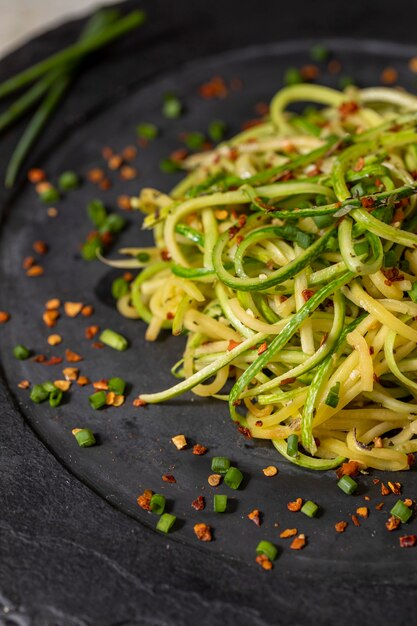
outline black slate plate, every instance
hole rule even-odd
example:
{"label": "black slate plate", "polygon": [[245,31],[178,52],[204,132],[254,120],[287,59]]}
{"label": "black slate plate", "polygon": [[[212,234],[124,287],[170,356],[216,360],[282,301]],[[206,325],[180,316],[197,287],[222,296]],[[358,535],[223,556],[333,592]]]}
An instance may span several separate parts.
{"label": "black slate plate", "polygon": [[[59,204],[59,217],[52,221],[27,184],[8,203],[2,234],[0,265],[4,307],[13,310],[13,321],[4,333],[1,350],[9,391],[17,400],[20,410],[44,443],[71,472],[120,510],[136,518],[143,525],[152,527],[156,520],[136,507],[135,498],[145,487],[164,492],[180,522],[167,547],[173,551],[177,542],[188,573],[197,572],[195,563],[204,563],[208,580],[214,571],[223,579],[223,594],[227,588],[236,597],[238,586],[230,581],[224,585],[225,572],[253,573],[255,589],[265,579],[253,564],[254,547],[261,536],[273,539],[280,545],[281,556],[273,576],[293,578],[339,574],[345,581],[372,576],[382,582],[412,577],[415,572],[413,551],[399,550],[397,537],[387,533],[383,525],[387,514],[373,511],[369,520],[342,536],[334,534],[333,525],[364,503],[363,496],[368,494],[374,503],[381,501],[371,476],[361,480],[362,489],[356,498],[348,498],[337,492],[333,473],[319,474],[306,472],[282,462],[268,446],[244,440],[234,429],[223,405],[186,396],[179,401],[138,411],[128,404],[121,409],[92,412],[87,403],[88,388],[71,393],[70,402],[57,411],[29,404],[26,391],[16,394],[16,382],[26,377],[34,382],[60,377],[61,366],[47,367],[27,362],[18,363],[10,357],[11,346],[22,341],[38,352],[47,352],[47,331],[41,321],[42,303],[51,296],[93,303],[97,313],[87,321],[62,319],[56,329],[64,338],[63,346],[49,352],[60,355],[67,346],[85,355],[80,369],[93,379],[120,374],[132,384],[130,399],[144,389],[162,388],[171,383],[169,368],[181,351],[181,340],[166,337],[151,346],[143,341],[143,324],[119,319],[107,292],[114,273],[97,264],[87,265],[78,257],[78,243],[89,229],[84,210],[86,200],[98,194],[87,183],[78,191],[72,193]],[[111,145],[118,150],[133,140],[135,124],[142,119],[158,122],[162,129],[162,137],[136,159],[141,180],[122,184],[114,177],[115,186],[105,197],[111,207],[119,193],[136,191],[139,183],[167,189],[172,182],[158,173],[157,161],[177,145],[177,131],[203,129],[216,116],[226,120],[234,133],[245,119],[251,116],[255,103],[269,99],[279,84],[286,66],[306,64],[311,41],[297,41],[259,46],[190,63],[151,77],[128,91],[120,101],[105,103],[96,114],[64,131],[57,128],[53,149],[39,162],[52,178],[64,169],[73,168],[84,172],[97,163],[102,145]],[[406,63],[416,50],[402,46],[345,40],[326,42],[343,64],[343,73],[355,77],[360,84],[376,83],[383,67],[393,64],[399,70],[401,83],[412,89],[413,80]],[[220,518],[211,514],[211,491],[205,480],[209,470],[209,454],[229,454],[247,475],[245,489],[234,494],[234,513]],[[129,337],[133,346],[126,354],[93,350],[83,336],[83,328],[92,322],[118,329]],[[237,76],[243,80],[243,89],[223,101],[204,102],[196,95],[199,84],[217,73],[230,80]],[[51,251],[44,261],[45,277],[28,280],[21,269],[21,259],[31,253],[31,242],[42,237],[50,243]],[[179,124],[162,120],[159,111],[163,94],[174,89],[187,104],[187,113]],[[321,504],[324,513],[316,520],[301,519],[286,511],[286,502],[299,496],[313,499]],[[285,542],[277,539],[276,520],[283,527],[296,526],[309,537],[309,546],[301,553],[292,553]],[[209,447],[208,456],[194,457],[190,451],[178,453],[168,441],[179,431]],[[78,449],[70,433],[72,426],[91,426],[99,435],[100,446],[87,450]],[[215,527],[215,541],[207,546],[197,545],[191,528],[197,519],[206,521]],[[140,533],[149,564],[151,546],[156,555],[166,543],[166,539],[145,528]],[[121,246],[143,241],[136,214],[131,216],[131,225],[119,242]],[[265,523],[260,531],[246,519],[246,513],[256,506],[264,512]],[[197,515],[189,504],[200,493],[207,497],[207,510]],[[405,493],[412,497],[416,481],[414,471],[401,476]],[[278,477],[266,480],[260,468],[275,462],[282,469]],[[172,559],[152,570],[149,581],[156,580],[172,566]],[[168,470],[175,474],[178,484],[165,486],[159,477]],[[322,81],[333,85],[336,79],[323,73]],[[82,519],[88,526],[93,513],[84,512]],[[101,529],[93,524],[94,540]],[[142,553],[137,543],[134,560]],[[136,534],[141,526],[128,524]],[[51,489],[58,488],[58,482],[51,481]],[[247,606],[258,605],[251,597]],[[193,587],[188,577],[185,589]],[[239,601],[233,604],[237,613]]]}

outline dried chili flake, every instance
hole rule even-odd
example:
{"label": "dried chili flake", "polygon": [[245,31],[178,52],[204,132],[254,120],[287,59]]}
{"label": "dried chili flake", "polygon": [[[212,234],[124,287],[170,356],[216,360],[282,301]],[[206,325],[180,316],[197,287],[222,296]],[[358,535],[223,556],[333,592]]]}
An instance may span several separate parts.
{"label": "dried chili flake", "polygon": [[164,474],[163,476],[162,474],[162,479],[164,482],[171,483],[176,483],[176,481],[175,477],[171,474]]}
{"label": "dried chili flake", "polygon": [[256,557],[256,563],[261,566],[264,570],[268,571],[272,569],[273,565],[271,561],[266,555],[262,554]]}
{"label": "dried chili flake", "polygon": [[31,277],[35,277],[40,276],[44,274],[44,269],[42,266],[35,264],[37,265],[32,265],[26,272],[26,276]]}
{"label": "dried chili flake", "polygon": [[388,531],[392,531],[397,529],[399,527],[400,523],[400,519],[395,516],[390,516],[385,525]]}
{"label": "dried chili flake", "polygon": [[264,342],[259,346],[257,351],[258,355],[260,355],[265,352],[268,348],[268,346],[267,342]]}
{"label": "dried chili flake", "polygon": [[338,478],[343,478],[341,477],[345,475],[349,476],[354,477],[358,475],[360,466],[358,462],[352,460],[342,464],[336,471],[336,474]]}
{"label": "dried chili flake", "polygon": [[77,384],[80,386],[84,386],[90,384],[90,380],[85,376],[80,376],[77,380]]}
{"label": "dried chili flake", "polygon": [[366,507],[358,507],[356,511],[356,514],[361,517],[366,519],[369,515],[369,509]]}
{"label": "dried chili flake", "polygon": [[139,397],[137,398],[135,398],[132,403],[134,407],[143,407],[147,405],[147,402],[143,400]]}
{"label": "dried chili flake", "polygon": [[227,346],[227,351],[231,351],[232,350],[236,347],[242,343],[243,342],[237,342],[233,340],[229,340],[228,347]]}
{"label": "dried chili flake", "polygon": [[28,171],[28,180],[33,184],[37,184],[46,180],[46,174],[42,169],[38,168],[33,168]]}
{"label": "dried chili flake", "polygon": [[98,381],[96,381],[92,383],[94,389],[99,390],[108,390],[108,380],[104,379]]}
{"label": "dried chili flake", "polygon": [[24,259],[22,265],[23,269],[27,270],[28,269],[34,265],[35,263],[36,262],[34,257],[33,256],[29,256]]}
{"label": "dried chili flake", "polygon": [[397,208],[394,213],[392,221],[393,224],[402,222],[404,220],[405,216],[405,214],[402,208]]}
{"label": "dried chili flake", "polygon": [[359,104],[353,101],[346,101],[348,102],[343,102],[338,108],[340,115],[342,119],[345,118],[350,115],[357,112],[359,109]]}
{"label": "dried chili flake", "polygon": [[169,261],[171,260],[171,256],[169,252],[165,249],[162,249],[160,255],[161,253],[161,259],[164,261]]}
{"label": "dried chili flake", "polygon": [[69,317],[73,318],[77,316],[81,311],[84,305],[80,302],[65,302],[64,304],[64,308],[65,314]]}
{"label": "dried chili flake", "polygon": [[194,531],[196,535],[199,540],[204,542],[208,542],[212,540],[212,536],[211,527],[208,525],[203,523],[199,523],[194,525]]}
{"label": "dried chili flake", "polygon": [[191,503],[191,505],[196,511],[204,510],[205,506],[205,500],[203,496],[201,495]]}
{"label": "dried chili flake", "polygon": [[71,386],[71,381],[63,380],[55,380],[53,384],[59,389],[62,391],[68,391]]}
{"label": "dried chili flake", "polygon": [[360,199],[362,207],[366,209],[369,209],[374,207],[375,202],[373,198],[371,197],[364,197]]}
{"label": "dried chili flake", "polygon": [[44,361],[44,365],[50,366],[62,363],[63,359],[62,357],[53,356],[48,359],[49,360]]}
{"label": "dried chili flake", "polygon": [[33,362],[40,363],[44,363],[47,359],[45,355],[41,354],[37,355],[35,355],[32,359]]}
{"label": "dried chili flake", "polygon": [[399,539],[400,547],[402,548],[406,548],[415,546],[417,542],[417,536],[415,535],[408,535],[404,536],[401,536]]}
{"label": "dried chili flake", "polygon": [[391,67],[386,67],[381,74],[380,78],[382,83],[386,85],[391,85],[397,82],[398,77],[398,73],[396,69]]}
{"label": "dried chili flake", "polygon": [[301,534],[296,537],[293,540],[290,545],[290,548],[294,550],[300,550],[304,548],[306,544],[306,538],[304,534]]}
{"label": "dried chili flake", "polygon": [[65,357],[68,362],[78,362],[84,359],[83,358],[83,357],[77,353],[69,349],[66,349],[65,352]]}
{"label": "dried chili flake", "polygon": [[285,379],[284,378],[281,382],[281,385],[285,385],[294,383],[296,380],[296,378],[294,377],[290,377]]}
{"label": "dried chili flake", "polygon": [[132,206],[130,197],[126,195],[119,195],[117,199],[117,204],[120,209],[129,211],[132,210]]}
{"label": "dried chili flake", "polygon": [[122,156],[126,161],[130,161],[134,159],[137,155],[137,150],[135,146],[133,145],[129,145],[124,148],[122,152]]}
{"label": "dried chili flake", "polygon": [[87,172],[87,178],[90,182],[97,183],[101,181],[105,177],[105,173],[103,169],[99,168],[94,168]]}
{"label": "dried chili flake", "polygon": [[247,516],[249,520],[253,521],[258,528],[262,523],[262,519],[261,518],[262,514],[259,509],[253,509]]}
{"label": "dried chili flake", "polygon": [[351,517],[353,524],[357,527],[361,526],[360,525],[359,521],[356,515],[352,514]]}
{"label": "dried chili flake", "polygon": [[62,341],[62,337],[58,334],[52,334],[48,336],[47,341],[49,345],[54,346],[60,344]]}
{"label": "dried chili flake", "polygon": [[137,169],[131,166],[125,165],[120,170],[120,177],[124,180],[133,180],[137,175]]}
{"label": "dried chili flake", "polygon": [[355,164],[353,168],[353,171],[358,172],[360,172],[363,168],[365,165],[365,161],[363,157],[360,157]]}
{"label": "dried chili flake", "polygon": [[278,474],[278,470],[277,467],[273,466],[268,466],[262,470],[265,476],[270,477],[274,476]]}
{"label": "dried chili flake", "polygon": [[149,511],[151,510],[150,506],[150,502],[153,495],[153,491],[149,490],[145,490],[137,499],[137,504],[142,508],[145,510]]}
{"label": "dried chili flake", "polygon": [[239,424],[237,428],[240,434],[244,436],[245,438],[250,439],[252,438],[252,435],[250,429]]}
{"label": "dried chili flake", "polygon": [[4,311],[0,311],[0,324],[2,324],[8,322],[10,318],[10,314],[8,312]]}
{"label": "dried chili flake", "polygon": [[78,368],[72,367],[68,367],[63,369],[63,374],[65,379],[68,380],[73,381],[77,380],[77,379],[79,372]]}
{"label": "dried chili flake", "polygon": [[280,533],[280,538],[287,538],[295,536],[298,532],[299,531],[295,528],[287,528]]}
{"label": "dried chili flake", "polygon": [[226,97],[228,93],[228,89],[225,82],[223,78],[218,76],[215,76],[209,81],[201,85],[198,90],[199,94],[202,98],[206,100],[218,98],[222,98]]}
{"label": "dried chili flake", "polygon": [[308,64],[302,67],[301,67],[300,71],[302,78],[306,81],[313,80],[317,78],[319,74],[319,69],[316,65],[310,64]]}
{"label": "dried chili flake", "polygon": [[207,451],[207,447],[204,446],[198,443],[193,446],[193,451],[192,449],[193,454],[199,456],[204,455]]}
{"label": "dried chili flake", "polygon": [[58,309],[61,305],[61,300],[57,298],[52,298],[45,303],[45,309],[48,310],[54,310]]}
{"label": "dried chili flake", "polygon": [[380,479],[376,478],[375,478],[372,480],[373,484],[378,485],[380,483]]}
{"label": "dried chili flake", "polygon": [[94,338],[97,334],[99,332],[100,328],[98,325],[91,325],[85,329],[85,335],[86,339],[90,340]]}
{"label": "dried chili flake", "polygon": [[340,521],[335,524],[335,528],[336,532],[341,533],[345,532],[346,529],[348,525],[349,524],[345,521]]}
{"label": "dried chili flake", "polygon": [[303,502],[302,498],[298,498],[294,501],[290,502],[287,503],[287,508],[289,511],[296,512],[300,511],[300,510],[302,506]]}
{"label": "dried chili flake", "polygon": [[94,310],[93,306],[91,305],[86,305],[82,307],[81,311],[81,315],[82,315],[85,317],[89,317],[93,314]]}
{"label": "dried chili flake", "polygon": [[392,493],[396,495],[400,495],[401,493],[402,486],[401,483],[388,481],[388,486]]}
{"label": "dried chili flake", "polygon": [[306,302],[310,299],[311,299],[315,292],[313,290],[309,289],[304,289],[301,294],[305,302]]}
{"label": "dried chili flake", "polygon": [[113,154],[110,158],[107,163],[109,169],[113,170],[117,170],[122,166],[123,160],[121,156],[117,154]]}
{"label": "dried chili flake", "polygon": [[55,326],[58,318],[60,317],[60,314],[58,310],[54,309],[48,309],[43,313],[42,317],[43,321],[47,327],[51,328]]}
{"label": "dried chili flake", "polygon": [[30,382],[27,380],[23,380],[19,382],[17,386],[22,389],[28,389],[30,386]]}
{"label": "dried chili flake", "polygon": [[384,282],[388,286],[395,282],[404,280],[404,275],[400,273],[399,269],[397,267],[394,267],[390,268],[382,268],[382,270],[381,270],[384,275],[386,279]]}
{"label": "dried chili flake", "polygon": [[47,244],[44,241],[38,240],[34,242],[32,246],[35,252],[40,255],[44,255],[48,252],[48,248]]}

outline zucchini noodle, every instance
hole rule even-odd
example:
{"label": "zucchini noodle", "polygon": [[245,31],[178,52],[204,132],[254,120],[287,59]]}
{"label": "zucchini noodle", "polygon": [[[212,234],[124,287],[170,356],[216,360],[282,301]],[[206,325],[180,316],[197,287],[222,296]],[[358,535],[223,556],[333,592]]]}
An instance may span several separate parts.
{"label": "zucchini noodle", "polygon": [[[139,396],[146,404],[167,401],[187,391],[227,401],[231,417],[244,435],[271,440],[275,449],[289,461],[309,469],[329,470],[347,459],[356,459],[362,468],[398,471],[410,468],[409,453],[417,452],[417,182],[417,97],[390,88],[348,89],[344,92],[316,85],[297,85],[284,88],[273,98],[269,115],[262,123],[203,153],[190,155],[182,164],[188,175],[168,194],[145,188],[131,203],[145,214],[144,228],[154,229],[155,246],[148,248],[129,248],[121,252],[129,258],[106,262],[115,267],[141,270],[117,304],[119,312],[129,318],[140,318],[149,326],[145,337],[152,342],[166,328],[176,335],[188,335],[183,358],[172,369],[174,376],[184,379],[166,390]],[[297,434],[301,447],[295,456],[287,451],[287,437]],[[300,115],[287,108],[302,103],[311,105]]]}

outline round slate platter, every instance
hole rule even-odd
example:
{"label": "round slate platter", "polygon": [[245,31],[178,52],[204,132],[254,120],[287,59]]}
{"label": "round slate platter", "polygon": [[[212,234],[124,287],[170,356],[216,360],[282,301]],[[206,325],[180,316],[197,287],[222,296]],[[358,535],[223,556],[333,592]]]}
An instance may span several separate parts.
{"label": "round slate platter", "polygon": [[[140,121],[156,122],[162,134],[134,163],[140,173],[138,180],[123,182],[112,173],[113,188],[104,194],[86,182],[58,204],[59,216],[51,220],[30,186],[22,183],[4,202],[0,263],[1,307],[12,311],[12,321],[1,329],[1,355],[4,374],[2,488],[0,588],[10,623],[59,624],[164,624],[201,623],[274,623],[278,609],[281,623],[295,623],[312,609],[315,623],[332,623],[338,603],[365,603],[375,582],[371,597],[395,597],[399,583],[413,582],[416,574],[414,550],[399,550],[397,534],[385,531],[386,512],[373,509],[382,500],[372,475],[361,478],[359,494],[351,499],[336,490],[334,472],[316,474],[299,469],[281,460],[269,445],[244,439],[231,424],[224,404],[187,395],[166,405],[135,409],[130,403],[139,392],[161,389],[173,383],[169,368],[179,358],[184,340],[165,336],[152,345],[144,341],[144,324],[119,318],[110,295],[111,280],[119,274],[98,263],[87,264],[79,257],[79,244],[89,231],[84,205],[99,194],[113,211],[120,193],[136,193],[142,184],[168,190],[176,179],[159,173],[158,161],[178,146],[178,133],[183,130],[204,130],[213,118],[225,119],[232,134],[253,114],[256,102],[268,101],[281,83],[285,67],[307,64],[312,40],[298,38],[284,42],[276,41],[270,31],[267,44],[247,32],[218,47],[207,37],[198,43],[189,25],[184,31],[191,36],[179,38],[179,26],[211,22],[220,43],[225,35],[217,15],[198,6],[188,15],[180,4],[172,22],[158,3],[150,9],[150,20],[139,44],[139,33],[100,55],[85,71],[44,138],[36,163],[45,168],[52,180],[64,169],[74,169],[82,174],[100,163],[100,149],[106,144],[118,151],[135,140],[135,125]],[[67,347],[84,355],[79,369],[93,380],[120,375],[130,383],[126,406],[97,412],[90,409],[87,398],[92,388],[74,389],[58,410],[29,403],[28,392],[17,390],[17,382],[25,377],[34,383],[61,377],[62,365],[51,366],[13,360],[10,349],[19,342],[29,346],[37,353],[62,356]],[[399,70],[399,82],[412,90],[414,79],[406,64],[417,49],[402,45],[340,39],[325,42],[343,66],[343,75],[353,76],[360,85],[375,84],[387,64]],[[211,455],[228,455],[245,473],[244,489],[232,493],[230,512],[223,516],[212,514],[212,490],[207,484]],[[55,330],[65,338],[61,346],[51,349],[45,340],[50,332],[42,322],[43,302],[52,297],[94,304],[93,318],[61,319]],[[135,497],[146,488],[166,494],[169,510],[179,517],[175,531],[168,539],[154,533],[155,517],[138,508]],[[92,323],[120,330],[132,343],[127,353],[94,349],[84,337],[84,328]],[[70,24],[21,50],[21,65],[70,39],[79,26]],[[243,85],[225,100],[201,101],[197,86],[219,74],[229,83],[239,77]],[[35,239],[47,240],[51,251],[42,260],[46,275],[39,278],[26,278],[21,266]],[[254,548],[261,537],[277,542],[281,552],[274,571],[267,576],[254,564]],[[160,112],[163,95],[175,91],[187,107],[180,122],[165,121]],[[371,497],[369,519],[337,536],[333,525],[366,503],[363,496]],[[323,512],[315,521],[287,511],[286,503],[298,497],[318,501]],[[150,242],[149,234],[140,231],[140,215],[127,214],[129,224],[117,245],[136,245]],[[309,538],[305,550],[295,554],[279,536],[279,528],[296,527]],[[169,439],[180,432],[210,448],[206,456],[194,456],[190,449],[178,453]],[[91,427],[100,445],[87,450],[78,448],[70,432],[73,427]],[[206,545],[198,544],[191,527],[199,520],[213,525],[215,541]],[[401,474],[405,496],[414,497],[417,481],[415,471]],[[260,530],[245,518],[255,507],[262,510],[264,522]],[[190,502],[199,495],[206,497],[206,511],[196,513]],[[262,475],[262,466],[278,464],[279,476],[268,479]],[[5,73],[19,67],[18,52],[5,63]],[[320,81],[334,86],[338,80],[323,70]],[[174,473],[177,484],[164,484],[161,475]],[[268,16],[260,11],[256,19],[266,25]],[[393,496],[386,499],[386,509],[396,501]],[[225,4],[231,16],[236,3]],[[15,140],[10,133],[4,149]],[[296,591],[303,597],[294,605]],[[407,593],[401,592],[405,609]],[[379,614],[389,616],[390,607]]]}

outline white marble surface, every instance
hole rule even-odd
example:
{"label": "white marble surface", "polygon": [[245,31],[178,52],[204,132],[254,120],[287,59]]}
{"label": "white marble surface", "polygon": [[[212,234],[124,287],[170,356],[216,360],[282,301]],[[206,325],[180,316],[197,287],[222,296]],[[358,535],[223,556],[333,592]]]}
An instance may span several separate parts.
{"label": "white marble surface", "polygon": [[0,58],[28,39],[41,32],[70,18],[81,16],[99,6],[107,4],[113,4],[118,0],[0,0]]}

